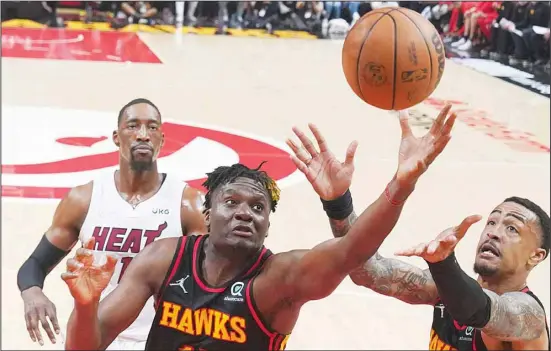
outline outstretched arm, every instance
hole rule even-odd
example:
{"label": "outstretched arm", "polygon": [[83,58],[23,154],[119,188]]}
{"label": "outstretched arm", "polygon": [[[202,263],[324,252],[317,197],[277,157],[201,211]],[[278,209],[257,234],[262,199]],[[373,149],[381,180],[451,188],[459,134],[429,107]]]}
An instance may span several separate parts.
{"label": "outstretched arm", "polygon": [[[403,133],[400,147],[398,171],[383,194],[358,219],[353,211],[351,196],[349,190],[354,169],[352,161],[356,147],[355,143],[350,144],[345,162],[339,163],[329,149],[319,130],[313,125],[309,126],[319,145],[320,153],[316,151],[311,141],[301,132],[294,129],[302,144],[302,148],[290,139],[286,142],[295,154],[294,161],[297,166],[306,176],[321,199],[335,237],[342,238],[340,245],[344,248],[348,242],[358,246],[351,251],[366,249],[365,256],[351,254],[348,258],[353,269],[351,276],[356,283],[374,288],[379,292],[399,298],[411,303],[433,303],[435,294],[429,275],[417,268],[395,260],[384,259],[379,255],[369,260],[395,225],[402,209],[403,202],[412,191],[418,178],[442,151],[450,139],[450,133],[456,117],[452,115],[446,119],[451,106],[447,105],[441,112],[428,133],[421,138],[415,138],[408,124],[408,115],[406,111],[400,111],[400,125]],[[348,268],[342,261],[325,259],[326,263]],[[360,238],[364,235],[370,243],[365,244]],[[358,263],[352,260],[360,257],[366,258]],[[349,238],[352,234],[359,238]],[[402,283],[401,278],[406,278]]]}
{"label": "outstretched arm", "polygon": [[[410,304],[422,304],[433,305],[437,302],[438,295],[436,287],[428,269],[423,270],[413,265],[409,264],[397,259],[384,257],[377,252],[373,256],[362,265],[352,271],[349,275],[352,281],[357,285],[366,287],[380,294],[396,298]],[[335,237],[344,237],[358,217],[353,211],[347,218],[340,220],[329,218],[330,226]]]}
{"label": "outstretched arm", "polygon": [[288,284],[295,286],[293,299],[304,302],[323,298],[329,295],[353,269],[359,266],[369,259],[377,250],[383,241],[393,228],[401,212],[404,202],[414,189],[413,185],[400,185],[395,178],[389,183],[390,195],[388,191],[383,192],[376,201],[369,206],[359,217],[346,236],[327,241],[307,251],[295,251],[296,259],[295,267],[288,276]]}
{"label": "outstretched arm", "polygon": [[482,216],[468,216],[457,226],[446,229],[430,242],[418,245],[411,249],[402,251],[400,255],[421,257],[428,263],[430,272],[438,291],[439,297],[452,317],[460,324],[471,326],[481,330],[484,338],[490,338],[505,342],[512,342],[514,349],[540,349],[549,347],[545,331],[545,317],[543,309],[534,298],[523,292],[509,292],[499,295],[494,292],[482,288],[479,283],[464,272],[459,265],[455,257],[454,250],[457,244],[464,236],[471,225],[480,220]]}
{"label": "outstretched arm", "polygon": [[100,295],[111,277],[117,260],[110,258],[104,266],[94,266],[91,246],[77,250],[76,258],[68,260],[67,265],[68,271],[61,276],[68,285],[75,300],[74,308],[68,323],[66,346],[66,350],[103,350],[124,330],[135,320],[149,298],[157,292],[160,288],[174,254],[176,246],[174,242],[178,238],[162,239],[147,246],[138,254],[128,267],[119,284],[105,299],[99,302]]}

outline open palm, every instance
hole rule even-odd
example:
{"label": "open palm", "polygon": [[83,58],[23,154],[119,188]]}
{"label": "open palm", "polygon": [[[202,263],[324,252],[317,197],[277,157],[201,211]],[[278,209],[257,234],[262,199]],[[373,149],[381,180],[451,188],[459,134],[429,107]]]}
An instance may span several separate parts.
{"label": "open palm", "polygon": [[401,256],[417,256],[422,258],[429,262],[434,263],[442,261],[448,257],[454,250],[459,241],[463,238],[470,227],[475,223],[479,221],[482,217],[478,215],[473,215],[466,218],[457,226],[449,228],[440,233],[435,239],[427,243],[423,243],[408,249],[396,252],[396,255]]}
{"label": "open palm", "polygon": [[335,199],[344,194],[349,188],[351,183],[354,170],[354,157],[357,147],[357,142],[352,142],[347,149],[345,161],[340,163],[329,149],[324,138],[314,124],[309,124],[309,127],[313,134],[318,145],[319,152],[310,139],[299,129],[294,126],[293,131],[300,141],[302,145],[300,148],[292,139],[287,139],[287,145],[291,148],[294,153],[291,157],[296,166],[306,177],[317,193],[322,199],[327,201]]}
{"label": "open palm", "polygon": [[408,123],[408,115],[407,111],[399,111],[399,117],[402,134],[402,138],[399,150],[399,163],[396,176],[398,181],[404,183],[414,183],[443,150],[451,138],[450,133],[455,122],[456,116],[453,112],[449,118],[447,117],[452,105],[447,105],[442,110],[434,122],[428,133],[419,138],[414,136]]}
{"label": "open palm", "polygon": [[93,250],[95,239],[91,238],[83,247],[78,249],[74,258],[67,260],[67,271],[62,274],[62,279],[66,282],[75,301],[81,304],[88,304],[99,300],[102,292],[108,284],[114,272],[117,261],[117,259],[107,254],[107,261],[102,265],[98,265],[94,264]]}

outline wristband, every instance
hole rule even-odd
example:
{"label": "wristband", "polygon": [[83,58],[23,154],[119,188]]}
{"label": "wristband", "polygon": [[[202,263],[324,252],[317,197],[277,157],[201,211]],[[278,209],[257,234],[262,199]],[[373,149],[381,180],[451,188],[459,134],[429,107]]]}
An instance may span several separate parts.
{"label": "wristband", "polygon": [[323,203],[323,208],[329,218],[337,220],[341,220],[347,218],[353,211],[353,203],[351,193],[349,188],[343,195],[333,200],[328,201],[321,199],[322,205]]}

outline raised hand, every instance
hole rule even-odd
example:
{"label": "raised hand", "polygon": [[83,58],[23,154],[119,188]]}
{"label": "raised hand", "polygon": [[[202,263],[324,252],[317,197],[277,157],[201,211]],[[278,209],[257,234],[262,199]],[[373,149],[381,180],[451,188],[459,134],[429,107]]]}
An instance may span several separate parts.
{"label": "raised hand", "polygon": [[453,112],[449,118],[447,117],[452,105],[447,104],[442,110],[427,134],[420,138],[414,136],[408,123],[408,115],[407,111],[399,111],[399,118],[402,134],[402,138],[399,150],[399,163],[396,177],[399,182],[403,184],[414,184],[420,176],[443,150],[451,138],[450,133],[455,122],[456,116]]}
{"label": "raised hand", "polygon": [[317,193],[322,199],[327,201],[335,199],[344,194],[349,188],[351,183],[354,170],[354,157],[357,147],[357,142],[353,141],[349,146],[346,153],[346,157],[344,162],[340,162],[329,149],[324,138],[318,129],[314,124],[308,124],[318,144],[319,152],[310,140],[300,129],[293,127],[293,131],[300,141],[302,145],[300,148],[292,139],[287,139],[286,143],[291,148],[295,155],[291,155],[292,160],[300,171],[304,174]]}
{"label": "raised hand", "polygon": [[96,240],[92,238],[87,241],[83,247],[78,249],[75,256],[67,261],[67,272],[62,273],[61,277],[67,284],[73,297],[77,303],[84,305],[99,301],[102,292],[108,284],[114,272],[117,261],[113,256],[107,255],[107,261],[102,265],[98,265],[94,264],[93,248]]}
{"label": "raised hand", "polygon": [[469,228],[475,223],[479,221],[482,217],[478,215],[473,215],[466,218],[457,226],[449,228],[442,232],[433,240],[427,243],[423,243],[406,250],[402,250],[395,253],[395,255],[402,256],[417,256],[422,258],[429,262],[434,263],[442,261],[448,257],[454,250],[459,241],[463,238]]}

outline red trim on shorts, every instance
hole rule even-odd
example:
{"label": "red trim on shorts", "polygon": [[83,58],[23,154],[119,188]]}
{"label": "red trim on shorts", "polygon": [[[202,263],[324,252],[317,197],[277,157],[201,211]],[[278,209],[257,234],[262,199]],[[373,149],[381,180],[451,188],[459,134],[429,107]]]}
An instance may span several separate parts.
{"label": "red trim on shorts", "polygon": [[164,284],[161,288],[155,299],[155,304],[154,302],[155,309],[156,311],[159,307],[159,303],[166,288],[175,275],[178,268],[180,264],[186,246],[187,236],[185,236],[181,238],[180,247],[170,273]]}
{"label": "red trim on shorts", "polygon": [[192,271],[195,282],[199,285],[200,288],[207,292],[212,293],[222,293],[226,289],[225,287],[219,288],[211,288],[206,285],[201,279],[197,271],[198,251],[200,243],[207,237],[202,236],[196,240],[193,250],[192,261]]}
{"label": "red trim on shorts", "polygon": [[473,351],[477,351],[476,342],[476,338],[478,330],[476,329],[474,329],[473,334],[472,343],[472,347]]}

